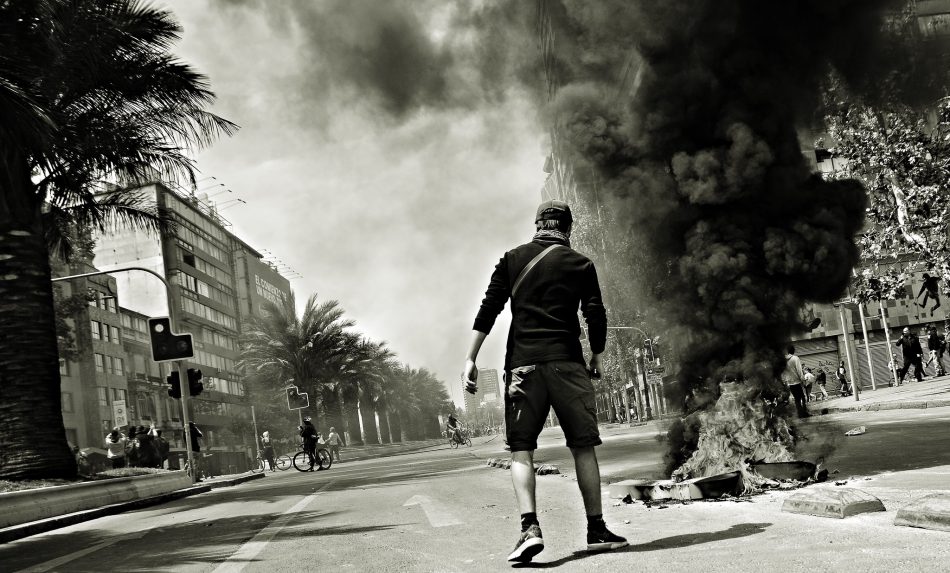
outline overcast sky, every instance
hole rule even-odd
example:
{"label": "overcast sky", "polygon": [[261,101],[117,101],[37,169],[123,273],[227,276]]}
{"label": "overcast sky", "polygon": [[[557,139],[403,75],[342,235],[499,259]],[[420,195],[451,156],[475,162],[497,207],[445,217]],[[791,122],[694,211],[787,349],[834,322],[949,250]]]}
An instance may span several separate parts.
{"label": "overcast sky", "polygon": [[[446,56],[445,3],[417,3],[410,14],[396,14],[390,3],[360,3],[363,13],[342,2],[285,2],[165,0],[184,28],[184,38],[172,51],[207,76],[218,99],[213,111],[241,125],[241,131],[197,155],[201,176],[212,176],[232,190],[213,199],[243,198],[247,203],[221,204],[234,232],[258,250],[267,249],[304,276],[290,282],[300,303],[312,293],[339,301],[360,332],[375,340],[385,340],[403,363],[432,370],[444,381],[454,402],[462,404],[460,373],[477,308],[495,263],[505,250],[530,239],[544,175],[542,168],[548,143],[529,98],[513,88],[500,99],[469,97],[473,90],[459,90],[428,72],[438,66],[453,67],[459,61]],[[482,368],[501,368],[508,322],[506,309],[484,347],[478,364]],[[391,61],[380,63],[366,43],[395,30],[397,52]],[[448,74],[465,77],[464,64]],[[413,33],[399,33],[399,26],[410,26]],[[410,60],[400,61],[403,48]],[[352,49],[335,52],[339,44]]]}

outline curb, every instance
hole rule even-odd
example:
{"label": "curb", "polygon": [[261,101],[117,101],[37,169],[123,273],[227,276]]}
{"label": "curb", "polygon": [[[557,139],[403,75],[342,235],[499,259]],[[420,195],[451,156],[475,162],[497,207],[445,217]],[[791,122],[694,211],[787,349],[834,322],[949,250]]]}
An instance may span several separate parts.
{"label": "curb", "polygon": [[217,481],[210,481],[208,482],[202,481],[202,484],[206,486],[210,489],[215,489],[234,486],[249,481],[257,479],[261,479],[265,477],[266,473],[258,473],[256,474],[248,474],[239,476],[235,478],[229,478]]}
{"label": "curb", "polygon": [[209,485],[200,485],[157,496],[119,503],[83,511],[58,516],[0,529],[0,543],[5,543],[41,533],[106,516],[118,514],[127,511],[158,504],[210,491],[213,488]]}
{"label": "curb", "polygon": [[820,408],[816,411],[810,413],[820,415],[861,411],[880,411],[906,409],[923,409],[945,407],[950,406],[950,400],[913,400],[915,401],[874,403],[865,405],[824,408]]}
{"label": "curb", "polygon": [[862,490],[851,488],[816,488],[803,490],[787,498],[782,505],[783,512],[841,519],[862,513],[887,511],[882,502],[876,497]]}

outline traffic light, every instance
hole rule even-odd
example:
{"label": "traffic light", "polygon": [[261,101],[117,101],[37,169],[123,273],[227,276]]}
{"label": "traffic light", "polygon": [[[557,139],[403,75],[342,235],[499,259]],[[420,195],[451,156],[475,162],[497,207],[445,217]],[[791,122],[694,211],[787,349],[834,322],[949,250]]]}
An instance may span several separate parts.
{"label": "traffic light", "polygon": [[301,409],[309,407],[309,398],[307,393],[300,392],[296,386],[290,386],[286,388],[288,407],[290,410]]}
{"label": "traffic light", "polygon": [[153,360],[157,362],[177,360],[187,358],[192,358],[194,354],[193,343],[191,334],[176,334],[171,331],[169,317],[164,317],[148,319],[150,341]]}
{"label": "traffic light", "polygon": [[168,395],[175,399],[180,399],[182,395],[181,390],[180,379],[178,371],[174,369],[166,378],[166,382],[169,384]]}
{"label": "traffic light", "polygon": [[202,374],[201,370],[197,370],[192,368],[188,368],[187,373],[189,384],[189,396],[195,396],[199,395],[203,392]]}

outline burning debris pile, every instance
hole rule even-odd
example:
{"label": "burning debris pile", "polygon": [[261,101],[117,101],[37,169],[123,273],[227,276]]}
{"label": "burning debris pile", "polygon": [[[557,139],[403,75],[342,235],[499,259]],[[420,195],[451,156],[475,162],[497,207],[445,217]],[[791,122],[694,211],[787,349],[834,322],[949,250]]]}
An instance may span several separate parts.
{"label": "burning debris pile", "polygon": [[686,462],[673,472],[674,479],[705,477],[736,471],[741,473],[743,490],[756,489],[765,479],[753,470],[749,461],[753,460],[766,463],[789,462],[794,459],[791,451],[794,441],[789,425],[782,417],[771,421],[766,402],[756,399],[754,388],[735,383],[721,385],[722,393],[713,407],[698,412],[697,416],[701,430],[695,452]]}
{"label": "burning debris pile", "polygon": [[[553,24],[574,40],[569,51],[556,52],[551,68],[561,73],[554,95],[555,114],[572,160],[594,167],[614,202],[610,206],[620,232],[635,237],[637,263],[610,268],[643,285],[650,299],[640,306],[657,308],[673,334],[681,360],[676,393],[666,397],[690,414],[670,430],[669,470],[682,477],[699,478],[737,469],[748,475],[747,460],[790,461],[795,439],[780,373],[784,365],[783,347],[801,327],[800,310],[806,302],[831,302],[842,293],[859,258],[854,238],[862,227],[867,194],[856,180],[824,181],[812,171],[801,151],[798,128],[811,123],[819,106],[822,82],[834,68],[856,92],[866,91],[897,57],[882,25],[887,15],[904,3],[866,0],[775,2],[694,0],[673,2],[608,2],[595,5],[541,0]],[[616,66],[619,55],[628,60],[626,66]]]}

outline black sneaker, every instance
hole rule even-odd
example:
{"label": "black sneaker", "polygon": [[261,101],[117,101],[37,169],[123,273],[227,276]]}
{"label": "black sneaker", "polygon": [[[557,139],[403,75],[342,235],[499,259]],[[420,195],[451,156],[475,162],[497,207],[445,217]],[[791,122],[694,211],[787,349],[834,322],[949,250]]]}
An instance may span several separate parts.
{"label": "black sneaker", "polygon": [[591,552],[615,550],[627,546],[629,542],[624,538],[616,535],[605,528],[601,531],[594,531],[588,530],[587,537],[587,550]]}
{"label": "black sneaker", "polygon": [[541,530],[538,525],[531,525],[528,530],[522,533],[515,547],[506,560],[513,562],[524,563],[530,562],[534,556],[541,552],[544,548],[544,543]]}

